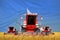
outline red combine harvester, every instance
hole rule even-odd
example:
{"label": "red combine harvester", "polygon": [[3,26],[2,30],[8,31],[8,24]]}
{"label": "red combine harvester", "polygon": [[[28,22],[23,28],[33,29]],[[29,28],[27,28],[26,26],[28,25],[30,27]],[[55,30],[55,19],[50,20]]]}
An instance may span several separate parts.
{"label": "red combine harvester", "polygon": [[39,15],[35,14],[31,14],[29,11],[28,13],[30,13],[30,14],[26,14],[26,18],[25,22],[22,26],[22,30],[20,31],[25,32],[39,32],[39,30],[38,25],[39,27],[37,17]]}
{"label": "red combine harvester", "polygon": [[9,26],[8,33],[14,33],[15,30],[14,27],[10,27]]}

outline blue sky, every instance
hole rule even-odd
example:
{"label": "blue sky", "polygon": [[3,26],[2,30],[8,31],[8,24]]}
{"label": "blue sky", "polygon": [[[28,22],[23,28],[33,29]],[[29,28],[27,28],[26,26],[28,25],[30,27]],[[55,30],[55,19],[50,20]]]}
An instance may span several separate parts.
{"label": "blue sky", "polygon": [[[54,30],[52,31],[59,31],[60,33],[60,0],[0,0],[0,32],[7,32],[9,26],[13,26],[17,28],[18,32],[20,29],[20,25],[16,22],[19,22],[21,25],[20,15],[21,17],[21,14],[25,19],[25,16],[23,16],[24,13],[25,15],[27,7],[31,12],[36,13],[34,12],[38,13],[39,24],[41,22],[43,23],[41,24],[45,26],[48,25]],[[42,20],[44,21],[40,21],[39,17],[40,19],[40,15],[42,15],[44,19]]]}

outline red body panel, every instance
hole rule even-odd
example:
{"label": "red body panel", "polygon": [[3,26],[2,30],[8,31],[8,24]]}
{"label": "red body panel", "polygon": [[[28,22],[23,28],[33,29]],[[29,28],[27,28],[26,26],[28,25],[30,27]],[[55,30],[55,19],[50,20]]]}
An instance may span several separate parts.
{"label": "red body panel", "polygon": [[36,25],[27,25],[26,27],[26,31],[29,31],[34,32],[35,28],[36,30]]}
{"label": "red body panel", "polygon": [[9,31],[7,32],[9,33],[13,33],[15,31],[11,30]]}
{"label": "red body panel", "polygon": [[36,27],[36,25],[27,25],[27,29],[35,29]]}

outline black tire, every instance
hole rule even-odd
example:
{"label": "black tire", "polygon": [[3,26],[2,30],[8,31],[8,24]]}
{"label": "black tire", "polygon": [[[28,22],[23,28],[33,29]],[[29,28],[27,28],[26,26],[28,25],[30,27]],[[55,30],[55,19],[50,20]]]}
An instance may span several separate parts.
{"label": "black tire", "polygon": [[22,26],[21,32],[26,32],[26,28],[23,28]]}
{"label": "black tire", "polygon": [[35,30],[36,33],[40,32],[40,31],[37,27]]}

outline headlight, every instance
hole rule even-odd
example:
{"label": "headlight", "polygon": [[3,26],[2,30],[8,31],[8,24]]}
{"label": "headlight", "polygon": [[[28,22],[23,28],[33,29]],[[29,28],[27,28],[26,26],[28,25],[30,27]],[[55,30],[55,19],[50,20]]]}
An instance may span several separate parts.
{"label": "headlight", "polygon": [[39,28],[39,26],[40,25],[36,24],[36,27]]}
{"label": "headlight", "polygon": [[23,25],[24,28],[26,28],[26,25]]}
{"label": "headlight", "polygon": [[23,24],[23,27],[26,28],[26,24]]}
{"label": "headlight", "polygon": [[40,28],[38,27],[40,26],[36,25],[37,28]]}
{"label": "headlight", "polygon": [[38,25],[37,23],[36,25]]}

